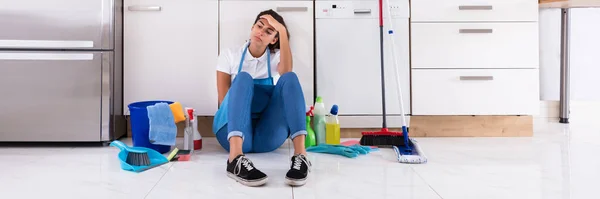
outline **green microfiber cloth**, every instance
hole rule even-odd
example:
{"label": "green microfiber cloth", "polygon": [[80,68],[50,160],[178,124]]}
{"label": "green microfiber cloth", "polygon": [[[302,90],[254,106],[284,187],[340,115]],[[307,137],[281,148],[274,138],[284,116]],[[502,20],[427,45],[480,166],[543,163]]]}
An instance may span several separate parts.
{"label": "green microfiber cloth", "polygon": [[335,154],[340,155],[351,158],[354,158],[361,154],[366,154],[379,149],[368,147],[370,146],[362,146],[357,144],[355,145],[348,146],[340,145],[320,144],[316,146],[312,146],[307,148],[307,152],[313,152],[320,153]]}

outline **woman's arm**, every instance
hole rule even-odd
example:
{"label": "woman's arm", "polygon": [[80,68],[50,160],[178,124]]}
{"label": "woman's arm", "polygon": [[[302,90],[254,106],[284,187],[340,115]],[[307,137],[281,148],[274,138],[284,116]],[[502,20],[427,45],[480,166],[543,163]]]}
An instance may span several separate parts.
{"label": "woman's arm", "polygon": [[277,31],[279,31],[280,52],[280,62],[278,65],[278,71],[280,75],[283,75],[284,73],[291,72],[293,68],[292,55],[291,51],[287,34],[287,30],[285,28],[281,28],[283,29]]}
{"label": "woman's arm", "polygon": [[218,106],[219,108],[223,100],[231,85],[231,75],[220,71],[217,71],[217,79],[218,99]]}
{"label": "woman's arm", "polygon": [[280,61],[278,65],[278,73],[281,75],[288,72],[291,72],[293,69],[292,55],[289,43],[289,40],[286,27],[277,21],[270,15],[262,15],[261,18],[266,19],[270,25],[274,27],[278,33],[279,37],[280,53]]}

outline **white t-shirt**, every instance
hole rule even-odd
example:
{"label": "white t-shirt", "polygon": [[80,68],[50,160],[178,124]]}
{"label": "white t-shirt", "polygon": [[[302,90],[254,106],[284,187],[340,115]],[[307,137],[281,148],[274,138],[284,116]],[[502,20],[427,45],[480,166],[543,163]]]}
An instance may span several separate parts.
{"label": "white t-shirt", "polygon": [[[230,49],[226,49],[221,52],[218,59],[217,70],[231,75],[231,81],[233,81],[238,73],[239,64],[245,47],[246,47],[247,43],[238,48]],[[268,77],[267,55],[267,51],[260,57],[256,58],[252,56],[248,50],[245,55],[244,62],[242,67],[242,71],[248,73],[255,79],[260,79]],[[278,49],[270,52],[271,66],[271,75],[274,79],[274,83],[276,83],[279,77],[277,67],[280,61],[280,52]]]}

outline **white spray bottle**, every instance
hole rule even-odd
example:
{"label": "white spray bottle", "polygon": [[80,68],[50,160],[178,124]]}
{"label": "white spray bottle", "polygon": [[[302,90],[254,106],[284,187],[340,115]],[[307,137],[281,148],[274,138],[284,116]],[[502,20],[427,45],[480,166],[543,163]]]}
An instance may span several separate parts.
{"label": "white spray bottle", "polygon": [[[197,114],[196,113],[195,109],[191,108],[186,108],[186,111],[188,115],[191,128],[188,128],[191,134],[190,138],[191,142],[191,143],[186,142],[186,144],[190,145],[190,148],[193,148],[193,150],[200,150],[202,147],[202,138],[198,130]],[[188,141],[188,138],[184,140]]]}

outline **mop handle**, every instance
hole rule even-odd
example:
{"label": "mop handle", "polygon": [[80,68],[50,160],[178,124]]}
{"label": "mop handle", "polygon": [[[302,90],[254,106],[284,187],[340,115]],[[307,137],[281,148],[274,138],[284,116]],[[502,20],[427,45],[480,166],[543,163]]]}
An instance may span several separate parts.
{"label": "mop handle", "polygon": [[388,5],[388,9],[389,17],[388,16],[389,28],[388,35],[390,36],[390,40],[392,43],[392,54],[394,62],[394,67],[396,75],[396,79],[397,89],[400,104],[401,112],[402,123],[405,128],[407,126],[405,112],[404,107],[403,96],[401,88],[400,78],[399,71],[398,67],[399,67],[395,48],[396,46],[394,36],[394,30],[392,20],[391,3],[390,5],[389,0],[385,0]]}

